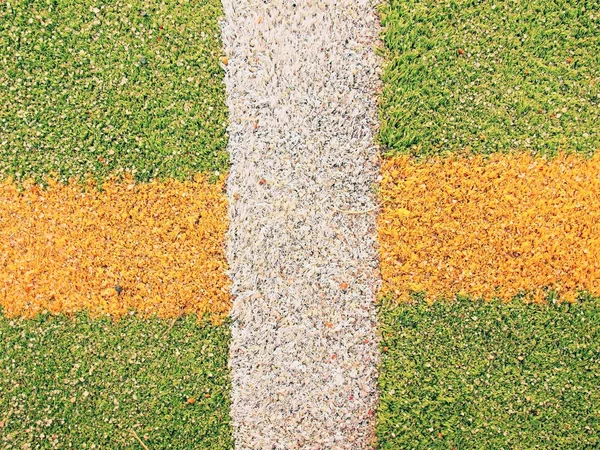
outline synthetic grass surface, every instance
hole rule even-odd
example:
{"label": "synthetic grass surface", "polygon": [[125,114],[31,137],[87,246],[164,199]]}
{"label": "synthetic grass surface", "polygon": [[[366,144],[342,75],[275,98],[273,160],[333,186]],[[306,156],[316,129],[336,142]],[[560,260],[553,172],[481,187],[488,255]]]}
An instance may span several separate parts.
{"label": "synthetic grass surface", "polygon": [[551,304],[542,306],[515,301],[511,303],[481,303],[463,299],[453,302],[437,302],[429,306],[424,303],[382,307],[380,317],[382,336],[382,360],[379,381],[381,395],[378,416],[378,436],[381,449],[413,448],[417,449],[480,448],[598,448],[600,441],[600,306],[599,300],[585,299],[576,304]]}
{"label": "synthetic grass surface", "polygon": [[0,447],[4,449],[20,448],[141,448],[131,430],[150,448],[179,449],[202,448],[210,450],[232,448],[229,417],[229,373],[227,367],[229,332],[227,326],[213,326],[208,323],[198,323],[196,317],[183,317],[176,322],[157,320],[143,320],[130,316],[117,322],[106,320],[90,320],[85,314],[72,317],[43,315],[34,320],[0,318],[0,340],[3,349],[0,353]]}
{"label": "synthetic grass surface", "polygon": [[382,182],[380,191],[382,210],[378,220],[383,295],[390,295],[401,301],[407,301],[411,292],[426,292],[429,300],[453,297],[457,292],[475,298],[511,300],[515,295],[526,295],[533,299],[543,301],[549,290],[558,292],[562,300],[574,301],[579,291],[586,291],[600,297],[600,153],[587,159],[575,153],[558,155],[548,160],[525,153],[430,158],[420,161],[406,155],[385,160],[382,166]]}
{"label": "synthetic grass surface", "polygon": [[224,172],[227,164],[226,135],[227,116],[220,63],[221,47],[218,23],[221,13],[220,0],[177,1],[119,0],[100,2],[89,0],[73,1],[18,0],[0,3],[0,105],[0,177],[12,175],[19,180],[34,177],[38,182],[51,171],[63,182],[72,177],[79,179],[91,174],[100,180],[110,173],[132,171],[138,180],[170,177],[178,179],[189,178],[199,172]]}
{"label": "synthetic grass surface", "polygon": [[24,183],[20,192],[14,183],[0,180],[0,305],[8,316],[32,317],[46,310],[52,313],[70,313],[84,310],[95,316],[109,314],[114,317],[123,316],[134,310],[144,316],[176,317],[182,314],[203,315],[208,312],[216,322],[228,314],[230,306],[229,281],[224,248],[225,234],[228,226],[226,198],[224,192],[224,176],[216,183],[210,183],[205,177],[197,175],[194,180],[183,181],[169,180],[136,183],[126,176],[118,182],[112,178],[104,181],[101,191],[90,185],[84,191],[78,183],[63,184],[54,182],[43,188],[36,184]]}
{"label": "synthetic grass surface", "polygon": [[388,154],[410,153],[416,155],[427,155],[458,151],[491,153],[496,151],[527,150],[551,155],[561,150],[590,154],[600,148],[600,1],[542,0],[521,1],[517,0],[391,0],[382,9],[386,63],[383,77],[384,85],[381,106],[381,125],[380,139]]}

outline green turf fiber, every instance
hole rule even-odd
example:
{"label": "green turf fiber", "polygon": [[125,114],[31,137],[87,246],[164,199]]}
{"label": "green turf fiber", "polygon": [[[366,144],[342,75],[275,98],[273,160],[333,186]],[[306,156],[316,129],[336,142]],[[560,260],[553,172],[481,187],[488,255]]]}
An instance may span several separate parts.
{"label": "green turf fiber", "polygon": [[577,449],[600,448],[600,302],[588,299],[574,305],[529,305],[516,301],[508,304],[475,302],[467,300],[434,303],[431,307],[424,304],[381,307],[380,317],[382,336],[382,362],[379,382],[381,394],[378,416],[378,436],[381,449],[527,449],[532,448]]}
{"label": "green turf fiber", "polygon": [[17,0],[0,2],[0,157],[0,175],[23,179],[33,177],[40,182],[44,174],[53,171],[62,182],[72,177],[80,179],[89,174],[100,180],[110,172],[133,171],[138,180],[169,177],[188,178],[198,172],[223,172],[227,169],[226,138],[227,113],[224,98],[223,71],[220,66],[221,46],[218,22],[222,13],[220,0],[188,0],[157,2],[146,0],[77,1],[59,0]]}
{"label": "green turf fiber", "polygon": [[227,449],[232,447],[229,417],[229,373],[227,368],[229,331],[227,326],[213,326],[207,323],[198,324],[195,317],[182,318],[171,326],[171,321],[138,319],[130,316],[115,323],[105,319],[91,320],[83,314],[74,318],[43,316],[35,320],[0,318],[0,449],[43,448],[114,449],[141,448],[132,431],[151,449]]}
{"label": "green turf fiber", "polygon": [[542,0],[390,0],[382,9],[386,63],[383,78],[384,84],[380,114],[382,125],[379,137],[388,156],[405,153],[422,156],[456,151],[486,153],[501,151],[525,150],[550,155],[560,150],[590,154],[600,148],[600,1]]}

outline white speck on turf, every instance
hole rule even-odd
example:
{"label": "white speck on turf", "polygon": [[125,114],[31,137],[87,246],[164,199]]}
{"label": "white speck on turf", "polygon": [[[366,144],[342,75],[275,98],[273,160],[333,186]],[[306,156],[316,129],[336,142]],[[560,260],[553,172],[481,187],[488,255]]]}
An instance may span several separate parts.
{"label": "white speck on turf", "polygon": [[234,298],[230,363],[232,371],[232,418],[237,449],[363,449],[373,446],[374,411],[377,403],[376,376],[378,357],[374,300],[379,280],[376,241],[376,199],[374,192],[378,179],[378,155],[373,136],[376,123],[376,91],[379,85],[379,71],[374,49],[379,33],[374,0],[271,1],[263,0],[224,0],[225,19],[222,28],[226,55],[226,86],[230,113],[229,148],[232,164],[228,184],[231,222],[228,251]]}

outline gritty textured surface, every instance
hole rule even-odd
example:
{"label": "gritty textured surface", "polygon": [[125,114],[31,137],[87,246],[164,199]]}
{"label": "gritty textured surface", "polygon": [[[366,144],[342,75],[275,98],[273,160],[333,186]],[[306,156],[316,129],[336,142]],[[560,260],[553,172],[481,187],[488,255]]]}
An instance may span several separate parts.
{"label": "gritty textured surface", "polygon": [[223,245],[227,225],[227,200],[224,194],[224,177],[216,184],[209,183],[203,175],[192,181],[166,180],[162,182],[136,183],[129,176],[116,183],[115,179],[106,180],[101,191],[91,184],[85,190],[77,183],[65,184],[53,182],[45,189],[33,183],[24,185],[22,192],[10,181],[0,181],[0,305],[7,315],[31,317],[43,312],[64,313],[86,310],[92,315],[123,316],[133,309],[144,315],[176,317],[182,314],[212,314],[215,319],[223,318],[230,310],[230,285]]}
{"label": "gritty textured surface", "polygon": [[551,301],[544,305],[521,302],[479,302],[466,298],[451,302],[418,303],[397,305],[384,304],[379,317],[382,334],[382,361],[379,378],[380,394],[377,429],[379,450],[414,449],[425,450],[474,449],[589,449],[600,448],[600,315],[600,300],[581,295],[575,304]]}
{"label": "gritty textured surface", "polygon": [[146,449],[183,450],[231,450],[232,444],[229,411],[230,376],[227,366],[230,333],[227,325],[214,326],[207,322],[200,322],[193,316],[186,316],[174,322],[154,318],[146,319],[136,315],[124,317],[117,321],[108,318],[94,319],[85,314],[51,316],[46,314],[30,319],[4,317],[0,308],[0,444],[2,450],[45,449],[118,449],[143,450],[132,431],[147,445]]}
{"label": "gritty textured surface", "polygon": [[22,0],[16,1],[0,1],[0,157],[0,178],[12,176],[19,180],[35,179],[40,181],[53,171],[59,181],[66,182],[72,177],[84,180],[88,174],[101,181],[115,172],[132,171],[137,180],[147,181],[153,178],[192,179],[196,173],[224,173],[227,169],[226,139],[227,114],[220,56],[222,48],[219,36],[219,22],[222,12],[220,0],[175,1],[123,0],[100,1],[96,0]]}
{"label": "gritty textured surface", "polygon": [[381,102],[381,142],[389,154],[431,155],[459,151],[478,153],[506,152],[525,149],[537,153],[553,155],[561,151],[575,151],[588,155],[600,149],[600,1],[544,0],[473,1],[469,0],[388,0],[382,10],[386,59]]}
{"label": "gritty textured surface", "polygon": [[379,32],[373,1],[338,0],[310,1],[296,5],[292,2],[252,0],[224,0],[223,38],[228,61],[226,84],[231,119],[229,148],[232,165],[228,182],[231,222],[228,254],[234,294],[231,354],[232,382],[232,420],[237,448],[244,449],[355,449],[368,448],[374,443],[373,418],[377,400],[376,387],[377,348],[374,300],[378,284],[374,185],[377,181],[378,157],[373,138],[376,117],[377,61],[373,50]]}
{"label": "gritty textured surface", "polygon": [[562,300],[574,301],[579,290],[600,296],[600,165],[600,155],[587,159],[576,154],[562,154],[548,160],[534,157],[528,152],[510,155],[498,154],[487,157],[434,158],[421,163],[410,157],[400,157],[385,161],[382,170],[381,194],[383,209],[378,219],[383,283],[382,295],[390,295],[404,301],[409,300],[410,292],[425,292],[431,300],[442,297],[451,298],[458,293],[476,298],[509,300],[517,295],[526,295],[543,302],[550,291],[556,292]]}

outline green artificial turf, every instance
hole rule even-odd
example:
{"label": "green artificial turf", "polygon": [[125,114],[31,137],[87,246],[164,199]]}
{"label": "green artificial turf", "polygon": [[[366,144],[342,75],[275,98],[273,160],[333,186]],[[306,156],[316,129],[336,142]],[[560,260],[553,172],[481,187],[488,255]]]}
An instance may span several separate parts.
{"label": "green artificial turf", "polygon": [[32,177],[40,181],[45,173],[54,172],[62,182],[70,178],[82,179],[89,174],[100,180],[110,172],[133,171],[138,180],[169,177],[188,178],[196,172],[223,172],[227,168],[226,139],[227,112],[224,100],[223,71],[220,66],[221,46],[218,22],[222,13],[220,0],[169,0],[162,2],[143,0],[19,0],[0,2],[0,157],[0,176],[12,176],[19,180]]}
{"label": "green artificial turf", "polygon": [[227,326],[213,326],[208,323],[198,324],[195,317],[183,318],[174,323],[155,319],[145,321],[131,316],[116,322],[79,315],[74,318],[42,316],[34,320],[0,318],[0,449],[44,448],[113,449],[142,448],[132,431],[151,449],[232,449],[229,415],[229,373],[227,368],[229,333]]}
{"label": "green artificial turf", "polygon": [[600,448],[600,311],[600,301],[588,299],[574,305],[529,305],[516,301],[508,304],[475,302],[467,300],[434,303],[431,307],[424,304],[383,307],[380,316],[382,336],[382,363],[379,382],[381,393],[378,417],[378,436],[381,449],[531,449],[535,448],[570,449]]}
{"label": "green artificial turf", "polygon": [[380,116],[382,122],[380,139],[388,155],[406,153],[422,156],[456,151],[486,153],[501,151],[525,150],[550,155],[562,150],[590,154],[600,148],[600,1],[544,0],[390,0],[382,9],[386,63]]}

